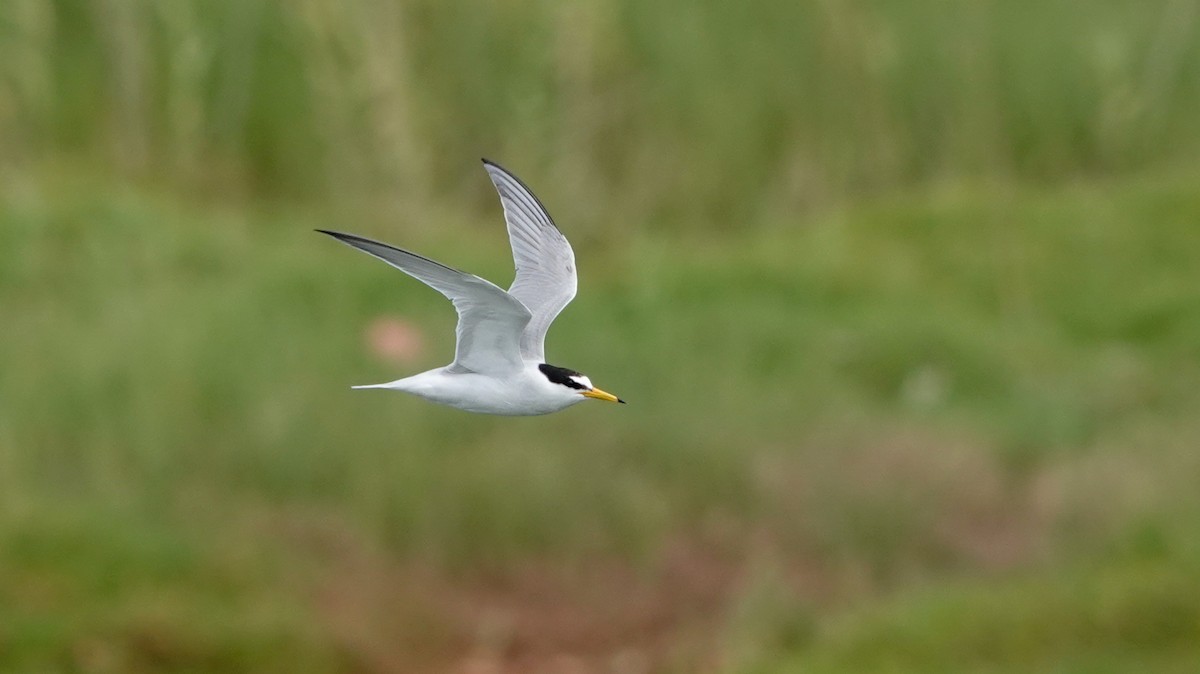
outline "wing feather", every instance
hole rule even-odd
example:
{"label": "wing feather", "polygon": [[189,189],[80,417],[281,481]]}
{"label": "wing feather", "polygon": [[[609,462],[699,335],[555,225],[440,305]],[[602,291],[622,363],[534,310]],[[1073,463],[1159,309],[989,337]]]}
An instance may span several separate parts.
{"label": "wing feather", "polygon": [[524,358],[544,363],[544,339],[550,325],[563,308],[574,298],[577,290],[577,276],[574,253],[568,241],[558,229],[541,203],[523,182],[498,164],[485,159],[483,163],[501,199],[514,258],[516,276],[508,292],[525,306],[532,315],[520,338],[520,349]]}
{"label": "wing feather", "polygon": [[488,281],[477,276],[459,271],[411,252],[355,235],[325,230],[316,230],[377,258],[425,283],[451,300],[459,314],[455,360],[451,367],[459,371],[465,370],[485,374],[504,374],[521,369],[523,365],[520,346],[521,338],[531,317],[530,311],[512,295]]}

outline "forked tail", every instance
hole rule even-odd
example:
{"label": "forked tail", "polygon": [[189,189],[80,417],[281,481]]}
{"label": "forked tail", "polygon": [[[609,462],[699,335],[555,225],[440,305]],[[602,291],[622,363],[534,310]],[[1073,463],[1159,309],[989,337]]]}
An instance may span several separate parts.
{"label": "forked tail", "polygon": [[357,385],[350,387],[355,390],[362,389],[384,389],[391,388],[391,382],[386,383],[367,385]]}

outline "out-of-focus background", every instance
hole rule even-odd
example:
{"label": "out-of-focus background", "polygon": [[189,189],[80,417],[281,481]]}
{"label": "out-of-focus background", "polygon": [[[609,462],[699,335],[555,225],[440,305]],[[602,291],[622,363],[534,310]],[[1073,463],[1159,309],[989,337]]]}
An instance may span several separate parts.
{"label": "out-of-focus background", "polygon": [[[808,2],[317,0],[5,0],[0,3],[0,669],[7,672],[432,672],[491,673],[1194,672],[1200,662],[1200,3],[1193,0],[881,0]],[[499,160],[535,188],[577,250],[582,291],[549,333],[550,362],[582,370],[630,405],[586,404],[550,417],[519,419],[471,415],[397,394],[348,390],[449,362],[454,311],[425,286],[311,231],[343,229],[396,243],[507,285],[512,267],[498,201],[477,158]]]}

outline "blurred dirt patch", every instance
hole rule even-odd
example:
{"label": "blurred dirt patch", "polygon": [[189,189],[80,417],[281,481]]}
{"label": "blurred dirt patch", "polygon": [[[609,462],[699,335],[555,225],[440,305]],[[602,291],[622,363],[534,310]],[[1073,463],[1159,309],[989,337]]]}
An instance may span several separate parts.
{"label": "blurred dirt patch", "polygon": [[[324,627],[347,670],[362,672],[420,672],[477,674],[708,671],[753,659],[763,635],[790,643],[806,639],[823,614],[865,596],[877,596],[934,576],[987,574],[1040,564],[1051,558],[1065,518],[1076,519],[1084,501],[1099,504],[1090,510],[1103,521],[1106,481],[1052,462],[1015,475],[993,451],[972,442],[893,429],[890,433],[849,442],[823,442],[759,455],[754,481],[762,502],[750,513],[713,512],[688,525],[647,558],[538,556],[499,567],[475,560],[466,571],[452,571],[371,545],[372,536],[350,533],[337,518],[301,516],[288,522],[288,538],[321,568],[309,582]],[[1111,471],[1095,470],[1101,479]]]}
{"label": "blurred dirt patch", "polygon": [[374,319],[365,330],[364,341],[369,352],[381,361],[401,365],[409,365],[417,362],[425,355],[426,339],[420,328],[412,323],[400,317],[392,316],[381,316]]}
{"label": "blurred dirt patch", "polygon": [[681,540],[667,545],[653,562],[637,564],[622,559],[593,559],[568,563],[531,560],[514,568],[450,575],[419,564],[399,562],[362,549],[344,548],[316,594],[320,610],[347,660],[355,670],[366,672],[460,672],[464,674],[609,672],[627,674],[657,671],[668,664],[684,667],[686,671],[704,671],[716,655],[712,639],[721,627],[725,609],[742,576],[742,565],[726,551]]}
{"label": "blurred dirt patch", "polygon": [[856,585],[859,591],[878,592],[914,576],[961,571],[998,571],[1034,562],[1045,554],[1061,505],[1045,495],[1045,486],[1037,474],[1014,476],[988,447],[977,443],[899,429],[887,435],[849,441],[831,441],[796,451],[782,451],[760,456],[756,470],[769,521],[790,523],[777,531],[784,549],[827,565],[822,575],[845,585],[843,595]]}

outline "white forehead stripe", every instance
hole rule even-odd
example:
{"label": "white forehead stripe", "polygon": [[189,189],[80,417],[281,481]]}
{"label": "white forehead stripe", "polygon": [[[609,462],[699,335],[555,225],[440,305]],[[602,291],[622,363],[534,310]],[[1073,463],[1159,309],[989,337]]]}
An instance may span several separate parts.
{"label": "white forehead stripe", "polygon": [[581,375],[576,376],[571,376],[570,378],[583,386],[588,389],[594,388],[590,380],[587,376]]}

